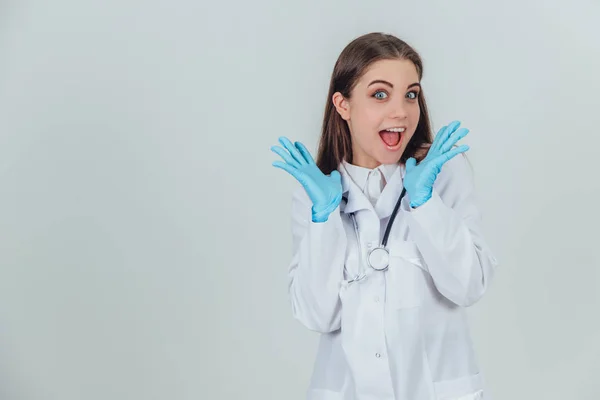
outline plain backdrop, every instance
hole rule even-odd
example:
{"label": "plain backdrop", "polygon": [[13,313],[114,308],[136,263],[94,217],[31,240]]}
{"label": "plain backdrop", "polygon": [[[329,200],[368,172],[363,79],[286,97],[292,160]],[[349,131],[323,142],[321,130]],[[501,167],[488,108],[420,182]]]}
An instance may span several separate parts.
{"label": "plain backdrop", "polygon": [[277,158],[269,149],[281,134],[300,141],[315,152],[332,67],[344,46],[358,35],[374,31],[392,32],[418,49],[425,63],[424,86],[435,130],[456,118],[472,131],[467,137],[488,241],[501,263],[490,292],[470,310],[472,331],[482,368],[495,399],[599,399],[600,326],[599,183],[600,4],[595,1],[323,1],[57,0],[5,0],[0,3],[0,400],[73,400],[304,399],[319,336],[293,320],[287,297],[287,267],[291,258],[290,197],[298,182],[270,164]]}

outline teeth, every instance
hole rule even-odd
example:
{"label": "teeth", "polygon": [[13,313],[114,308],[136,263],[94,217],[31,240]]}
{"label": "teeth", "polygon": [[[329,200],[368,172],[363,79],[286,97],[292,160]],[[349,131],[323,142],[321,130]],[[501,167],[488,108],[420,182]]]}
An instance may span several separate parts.
{"label": "teeth", "polygon": [[398,132],[400,133],[404,131],[406,129],[404,128],[389,128],[391,129],[386,129],[386,131],[394,132]]}

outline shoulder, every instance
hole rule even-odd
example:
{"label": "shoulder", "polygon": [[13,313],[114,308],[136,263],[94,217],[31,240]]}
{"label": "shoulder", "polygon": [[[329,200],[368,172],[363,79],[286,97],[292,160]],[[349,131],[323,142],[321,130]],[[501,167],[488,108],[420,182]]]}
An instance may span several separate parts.
{"label": "shoulder", "polygon": [[292,193],[292,202],[295,204],[309,204],[310,206],[310,199],[307,194],[305,188],[300,185],[294,189]]}
{"label": "shoulder", "polygon": [[445,163],[442,168],[440,172],[440,176],[445,177],[449,179],[454,178],[454,179],[459,178],[472,178],[473,172],[472,166],[468,158],[467,153],[460,153]]}
{"label": "shoulder", "polygon": [[461,192],[470,191],[473,186],[473,171],[472,166],[469,161],[468,157],[465,153],[461,153],[452,158],[443,165],[434,185],[434,186],[442,198],[447,197],[445,196],[453,197]]}
{"label": "shoulder", "polygon": [[309,197],[304,188],[300,184],[300,186],[294,189],[292,193],[292,200],[291,209],[293,218],[308,219],[310,218],[312,211],[312,202]]}

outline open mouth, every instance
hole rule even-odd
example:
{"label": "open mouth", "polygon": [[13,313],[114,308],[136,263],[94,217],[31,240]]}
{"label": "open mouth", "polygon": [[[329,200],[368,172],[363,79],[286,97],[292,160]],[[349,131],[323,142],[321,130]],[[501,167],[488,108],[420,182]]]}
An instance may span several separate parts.
{"label": "open mouth", "polygon": [[386,129],[379,132],[380,137],[389,150],[396,150],[400,147],[402,140],[402,134],[405,130],[405,128],[389,128],[391,129]]}

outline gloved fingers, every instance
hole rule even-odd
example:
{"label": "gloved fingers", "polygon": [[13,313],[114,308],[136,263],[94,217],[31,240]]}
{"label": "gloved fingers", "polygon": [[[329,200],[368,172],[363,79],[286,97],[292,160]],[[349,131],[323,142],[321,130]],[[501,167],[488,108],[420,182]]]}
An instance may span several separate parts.
{"label": "gloved fingers", "polygon": [[301,183],[303,182],[303,178],[302,173],[292,166],[286,163],[280,161],[276,161],[271,164],[275,167],[282,169],[287,172],[291,175]]}
{"label": "gloved fingers", "polygon": [[300,168],[300,164],[291,156],[289,152],[278,146],[272,146],[271,149],[274,153],[278,154],[287,164],[295,168]]}
{"label": "gloved fingers", "polygon": [[465,128],[460,128],[448,137],[446,141],[442,144],[441,149],[441,153],[445,153],[451,149],[457,142],[463,138],[469,133],[469,129]]}
{"label": "gloved fingers", "polygon": [[435,160],[437,166],[441,167],[442,165],[457,155],[465,152],[471,148],[467,145],[462,145],[457,147],[456,147],[441,155]]}
{"label": "gloved fingers", "polygon": [[330,177],[334,179],[338,182],[341,182],[341,176],[338,170],[333,170],[330,175]]}
{"label": "gloved fingers", "polygon": [[279,137],[279,141],[288,151],[292,157],[296,160],[299,165],[303,165],[307,164],[306,160],[304,158],[297,149],[288,138],[284,137]]}
{"label": "gloved fingers", "polygon": [[296,143],[295,141],[295,146],[301,154],[306,162],[310,164],[316,164],[312,156],[309,151],[302,143],[297,141]]}
{"label": "gloved fingers", "polygon": [[417,163],[415,158],[412,157],[408,159],[405,164],[406,172],[408,172],[412,170],[416,165]]}
{"label": "gloved fingers", "polygon": [[453,134],[456,129],[460,126],[460,121],[455,120],[440,130],[436,136],[432,145],[432,146],[438,153],[443,151],[441,149],[443,145],[447,140],[449,136]]}
{"label": "gloved fingers", "polygon": [[435,153],[439,147],[439,143],[441,139],[448,127],[446,126],[441,127],[438,132],[434,138],[432,143],[428,151],[428,155],[431,153]]}

